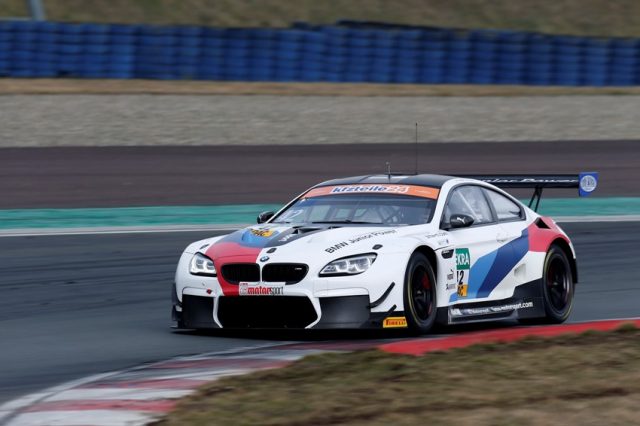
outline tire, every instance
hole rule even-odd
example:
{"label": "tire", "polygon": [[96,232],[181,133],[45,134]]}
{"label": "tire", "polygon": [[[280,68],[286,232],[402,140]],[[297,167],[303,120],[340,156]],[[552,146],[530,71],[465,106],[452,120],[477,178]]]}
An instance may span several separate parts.
{"label": "tire", "polygon": [[543,273],[541,281],[545,316],[541,318],[519,320],[525,324],[557,324],[565,322],[568,318],[572,310],[575,287],[571,266],[565,252],[558,245],[552,245],[546,255],[543,267]]}
{"label": "tire", "polygon": [[424,334],[431,330],[436,318],[437,310],[437,297],[436,278],[432,266],[426,257],[420,253],[414,253],[409,260],[405,274],[404,290],[403,294],[404,300],[404,309],[408,327],[413,332],[419,334]]}

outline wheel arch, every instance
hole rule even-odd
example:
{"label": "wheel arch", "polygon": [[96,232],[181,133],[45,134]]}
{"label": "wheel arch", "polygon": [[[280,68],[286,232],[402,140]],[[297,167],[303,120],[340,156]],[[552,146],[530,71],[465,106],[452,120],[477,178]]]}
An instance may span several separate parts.
{"label": "wheel arch", "polygon": [[549,247],[555,245],[559,247],[566,255],[571,267],[572,275],[574,284],[578,283],[578,278],[577,263],[572,250],[568,243],[565,239],[561,238],[555,238],[551,243]]}
{"label": "wheel arch", "polygon": [[431,264],[436,279],[438,275],[438,270],[437,257],[434,249],[426,245],[420,245],[414,250],[412,254],[417,252],[423,254]]}

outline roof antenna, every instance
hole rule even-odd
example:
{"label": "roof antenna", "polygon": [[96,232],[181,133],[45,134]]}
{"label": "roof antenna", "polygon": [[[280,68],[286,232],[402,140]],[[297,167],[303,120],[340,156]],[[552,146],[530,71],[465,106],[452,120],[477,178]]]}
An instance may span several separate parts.
{"label": "roof antenna", "polygon": [[391,179],[391,166],[390,162],[386,162],[387,172],[389,182]]}
{"label": "roof antenna", "polygon": [[418,124],[416,121],[415,126],[415,175],[419,174],[418,173]]}

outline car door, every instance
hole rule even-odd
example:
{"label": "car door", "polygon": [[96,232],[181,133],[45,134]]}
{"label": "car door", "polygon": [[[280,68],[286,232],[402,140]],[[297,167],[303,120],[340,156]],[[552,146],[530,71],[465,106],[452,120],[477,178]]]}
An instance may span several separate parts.
{"label": "car door", "polygon": [[[491,208],[487,197],[480,186],[474,185],[463,185],[453,188],[446,202],[440,227],[449,231],[455,249],[455,276],[457,284],[456,291],[449,294],[449,302],[465,303],[471,301],[486,300],[490,293],[491,282],[491,272],[500,244],[499,239],[504,238],[504,231],[497,221]],[[465,215],[470,217],[474,220],[470,225],[462,227],[451,227],[451,216]]]}
{"label": "car door", "polygon": [[515,287],[528,281],[525,261],[524,261],[529,249],[529,243],[526,222],[526,215],[521,205],[511,198],[499,192],[489,188],[483,188],[492,207],[495,216],[502,230],[498,238],[503,254],[501,258],[501,273],[505,274],[500,284],[495,287],[492,294],[499,298],[508,298],[513,295]]}

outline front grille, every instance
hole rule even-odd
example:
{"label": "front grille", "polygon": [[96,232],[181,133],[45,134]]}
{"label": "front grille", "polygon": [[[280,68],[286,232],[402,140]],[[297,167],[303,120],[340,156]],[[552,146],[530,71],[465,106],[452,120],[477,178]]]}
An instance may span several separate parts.
{"label": "front grille", "polygon": [[293,328],[300,329],[306,327],[317,319],[317,314],[311,302],[307,297],[291,296],[224,296],[219,298],[218,318],[223,327],[230,328]]}
{"label": "front grille", "polygon": [[236,264],[229,264],[222,266],[221,273],[224,279],[228,282],[234,284],[241,282],[255,282],[260,281],[260,273],[259,266],[254,263],[238,263]]}
{"label": "front grille", "polygon": [[262,280],[266,282],[284,282],[287,284],[294,284],[300,282],[306,275],[308,271],[308,266],[304,264],[288,264],[282,263],[283,264],[274,263],[272,264],[268,264],[263,267],[262,274]]}

